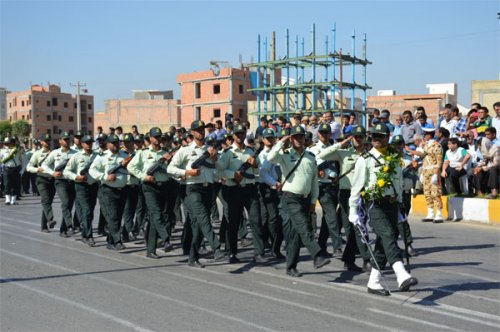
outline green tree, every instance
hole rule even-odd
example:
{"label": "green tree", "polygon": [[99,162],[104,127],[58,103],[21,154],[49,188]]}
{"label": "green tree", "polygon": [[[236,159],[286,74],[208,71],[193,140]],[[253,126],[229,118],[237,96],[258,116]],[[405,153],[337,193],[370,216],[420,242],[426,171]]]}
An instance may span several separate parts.
{"label": "green tree", "polygon": [[0,121],[0,137],[2,138],[6,137],[8,133],[12,133],[12,124],[9,122],[11,121]]}
{"label": "green tree", "polygon": [[12,134],[20,138],[28,137],[30,133],[31,129],[31,125],[26,121],[24,120],[19,120],[12,123]]}

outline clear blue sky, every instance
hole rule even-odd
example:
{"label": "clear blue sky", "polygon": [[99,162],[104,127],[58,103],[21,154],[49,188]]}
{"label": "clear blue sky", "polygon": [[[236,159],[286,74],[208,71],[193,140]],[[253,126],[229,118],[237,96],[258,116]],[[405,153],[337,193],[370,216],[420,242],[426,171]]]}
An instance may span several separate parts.
{"label": "clear blue sky", "polygon": [[[270,36],[273,29],[277,34],[277,55],[284,56],[285,29],[289,28],[292,36],[299,35],[306,38],[306,53],[309,53],[311,24],[316,23],[318,53],[324,49],[325,35],[330,34],[333,23],[337,23],[337,47],[351,52],[351,33],[354,28],[358,36],[368,33],[368,59],[373,62],[368,71],[368,84],[374,88],[368,93],[373,96],[379,89],[395,89],[398,94],[411,93],[426,93],[425,84],[457,82],[459,103],[469,106],[471,81],[498,79],[500,71],[500,21],[497,17],[500,10],[500,1],[293,1],[225,1],[8,1],[0,0],[0,85],[14,91],[28,89],[30,82],[34,84],[60,83],[64,91],[72,91],[68,83],[79,81],[86,82],[90,93],[95,96],[96,109],[104,109],[104,99],[129,98],[133,89],[174,89],[175,97],[180,98],[179,89],[175,81],[176,74],[209,69],[209,60],[227,60],[237,67],[240,53],[246,63],[257,54],[257,34]],[[361,42],[355,52],[361,53]]]}

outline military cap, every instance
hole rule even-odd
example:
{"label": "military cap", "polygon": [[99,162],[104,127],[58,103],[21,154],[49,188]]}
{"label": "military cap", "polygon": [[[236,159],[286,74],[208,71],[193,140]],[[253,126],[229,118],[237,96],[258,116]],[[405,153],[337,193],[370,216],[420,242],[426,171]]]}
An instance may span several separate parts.
{"label": "military cap", "polygon": [[51,139],[51,138],[50,134],[46,133],[44,133],[43,135],[42,133],[40,140],[43,141],[50,141]]}
{"label": "military cap", "polygon": [[303,127],[299,125],[298,126],[294,126],[291,128],[290,135],[294,136],[295,135],[305,135],[305,131]]}
{"label": "military cap", "polygon": [[81,138],[81,142],[84,143],[91,143],[93,142],[93,138],[89,135],[85,135]]}
{"label": "military cap", "polygon": [[168,140],[172,140],[174,136],[174,134],[170,132],[166,132],[165,134],[165,138]]}
{"label": "military cap", "polygon": [[75,135],[73,136],[78,138],[84,136],[84,134],[82,130],[79,130],[74,134]]}
{"label": "military cap", "polygon": [[39,143],[39,141],[37,139],[33,139],[32,144],[34,145],[38,145]]}
{"label": "military cap", "polygon": [[193,135],[189,132],[185,132],[182,136],[182,140],[186,140],[189,136],[191,136]]}
{"label": "military cap", "polygon": [[117,135],[113,134],[112,134],[110,135],[109,135],[107,139],[107,143],[118,143],[119,141],[119,137]]}
{"label": "military cap", "polygon": [[103,141],[107,140],[107,136],[108,137],[106,134],[102,133],[101,133],[97,136],[97,140],[101,140]]}
{"label": "military cap", "polygon": [[5,137],[3,141],[3,143],[7,144],[11,143],[11,141],[10,137]]}
{"label": "military cap", "polygon": [[59,136],[60,139],[68,139],[70,138],[70,134],[67,132],[62,132]]}
{"label": "military cap", "polygon": [[390,143],[394,144],[405,143],[404,139],[402,135],[397,135],[392,138],[392,142]]}
{"label": "military cap", "polygon": [[138,134],[140,135],[136,135],[134,138],[134,141],[138,142],[142,142],[144,139],[144,135],[142,134]]}
{"label": "military cap", "polygon": [[157,137],[162,135],[162,132],[160,128],[158,127],[154,127],[150,129],[149,134],[150,137]]}
{"label": "military cap", "polygon": [[372,128],[371,133],[374,134],[389,135],[390,133],[390,131],[388,127],[383,123],[378,123]]}
{"label": "military cap", "polygon": [[241,124],[237,124],[239,125],[234,126],[233,131],[234,134],[242,133],[246,133],[246,128]]}
{"label": "military cap", "polygon": [[319,126],[318,131],[319,132],[331,132],[331,126],[329,124],[323,123]]}
{"label": "military cap", "polygon": [[27,144],[28,142],[29,144],[29,139],[28,138],[24,138],[23,141],[23,143]]}
{"label": "military cap", "polygon": [[284,128],[280,130],[278,137],[280,138],[290,135],[290,128]]}
{"label": "military cap", "polygon": [[212,136],[207,136],[205,139],[205,144],[210,145],[214,145],[216,141],[216,139]]}
{"label": "military cap", "polygon": [[174,136],[173,141],[175,144],[179,144],[181,142],[178,136]]}
{"label": "military cap", "polygon": [[306,130],[305,135],[306,140],[311,140],[313,139],[313,135],[312,132],[307,131]]}
{"label": "military cap", "polygon": [[269,137],[276,137],[276,134],[274,130],[270,128],[266,128],[268,129],[263,130],[262,135],[264,138]]}
{"label": "military cap", "polygon": [[109,127],[109,130],[114,131],[115,131],[115,128],[113,127]]}
{"label": "military cap", "polygon": [[357,126],[353,128],[350,133],[353,136],[366,136],[366,131],[364,127],[360,126]]}
{"label": "military cap", "polygon": [[231,135],[226,133],[227,134],[223,134],[223,140],[232,139],[233,139]]}
{"label": "military cap", "polygon": [[133,142],[134,140],[133,135],[129,133],[126,133],[123,137],[123,142]]}
{"label": "military cap", "polygon": [[423,127],[422,129],[424,132],[431,133],[435,132],[436,128],[432,127],[431,128],[427,128]]}
{"label": "military cap", "polygon": [[191,125],[190,129],[192,130],[196,130],[201,128],[205,128],[205,124],[204,122],[200,120],[196,120],[191,123]]}

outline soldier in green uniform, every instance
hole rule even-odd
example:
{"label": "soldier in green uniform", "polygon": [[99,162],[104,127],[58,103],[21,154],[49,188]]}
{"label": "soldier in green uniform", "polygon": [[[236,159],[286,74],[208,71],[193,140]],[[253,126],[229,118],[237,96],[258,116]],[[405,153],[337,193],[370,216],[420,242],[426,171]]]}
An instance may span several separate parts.
{"label": "soldier in green uniform", "polygon": [[51,174],[45,172],[41,165],[49,155],[51,151],[50,148],[50,144],[51,138],[49,134],[42,134],[40,141],[41,145],[41,149],[35,151],[27,166],[27,171],[36,175],[36,185],[40,194],[42,207],[41,226],[41,231],[48,233],[56,224],[53,213],[52,206],[53,199],[56,192],[53,178]]}
{"label": "soldier in green uniform", "polygon": [[[138,195],[138,199],[133,230],[134,237],[144,237],[144,226],[146,218],[146,205],[144,195],[142,190],[142,186],[139,180],[139,186],[137,187]],[[139,134],[134,137],[134,149],[136,152],[141,151],[145,149],[144,144],[144,134]]]}
{"label": "soldier in green uniform", "polygon": [[[126,201],[124,209],[123,220],[123,225],[121,230],[121,234],[123,242],[135,241],[136,237],[133,232],[134,224],[134,219],[138,203],[140,182],[138,178],[130,174],[127,174],[127,184],[125,188]],[[126,153],[128,157],[127,160],[131,160],[137,151],[134,148],[134,139],[131,133],[127,133],[123,135],[123,145],[121,150]]]}
{"label": "soldier in green uniform", "polygon": [[73,183],[71,180],[64,176],[63,172],[71,156],[77,152],[70,148],[70,136],[66,131],[60,134],[59,140],[60,148],[53,150],[49,155],[42,165],[44,172],[50,174],[54,177],[56,190],[61,201],[61,204],[63,219],[60,226],[60,236],[65,237],[69,237],[68,231],[72,226],[72,210],[75,199],[75,188]]}
{"label": "soldier in green uniform", "polygon": [[[290,135],[285,136],[272,148],[267,157],[269,162],[280,165],[283,178],[281,203],[287,212],[283,222],[290,224],[284,227],[287,240],[286,270],[287,274],[293,277],[301,277],[302,275],[297,268],[301,243],[307,248],[314,261],[314,267],[319,269],[331,261],[320,254],[321,249],[315,240],[310,221],[310,214],[315,208],[319,193],[318,182],[317,166],[314,154],[305,149],[305,130],[300,126],[293,126]],[[290,139],[293,146],[289,149],[283,150],[284,145]]]}
{"label": "soldier in green uniform", "polygon": [[[80,230],[80,220],[83,218],[79,215],[82,210],[80,206],[80,202],[77,198],[77,200],[75,200],[75,212],[73,215],[73,229],[76,231]],[[81,152],[83,149],[82,142],[81,140],[84,135],[82,130],[77,130],[73,137],[73,145],[70,147],[77,152]]]}
{"label": "soldier in green uniform", "polygon": [[92,223],[94,215],[94,209],[96,204],[98,188],[98,183],[89,173],[91,165],[98,156],[96,152],[92,151],[93,138],[88,135],[81,137],[82,150],[74,154],[70,159],[63,173],[65,177],[74,181],[76,195],[76,199],[79,203],[76,207],[79,211],[81,226],[81,233],[82,241],[92,247],[95,245],[92,233]]}
{"label": "soldier in green uniform", "polygon": [[[107,224],[106,217],[106,206],[100,205],[99,218],[98,222],[97,233],[99,235],[108,235],[105,229]],[[98,147],[95,151],[99,156],[103,156],[107,149],[107,135],[102,133],[97,136],[97,143]],[[98,201],[101,202],[103,201],[102,194],[102,186],[100,182],[98,182]]]}
{"label": "soldier in green uniform", "polygon": [[131,161],[127,168],[130,173],[141,180],[149,217],[149,227],[146,235],[147,239],[147,252],[146,257],[156,259],[160,258],[156,253],[157,241],[158,235],[164,244],[166,251],[171,250],[170,241],[167,230],[170,226],[170,220],[166,220],[164,212],[168,188],[167,183],[170,176],[166,173],[167,162],[172,156],[161,149],[161,129],[157,127],[152,127],[149,132],[150,145],[148,149],[138,152]]}
{"label": "soldier in green uniform", "polygon": [[113,250],[121,250],[126,249],[121,240],[120,231],[121,222],[125,203],[125,192],[124,188],[127,182],[127,174],[118,165],[123,165],[122,163],[127,156],[127,154],[119,149],[119,137],[113,134],[108,136],[107,141],[107,151],[101,156],[97,157],[91,165],[89,172],[90,176],[101,182],[101,189],[102,191],[100,203],[101,206],[106,206],[105,213],[108,226],[107,244],[107,248]]}
{"label": "soldier in green uniform", "polygon": [[[220,251],[220,244],[210,222],[210,214],[213,194],[212,193],[215,177],[214,170],[218,161],[217,150],[204,144],[205,132],[205,124],[201,121],[194,121],[191,125],[191,132],[193,136],[193,142],[177,151],[168,167],[168,173],[172,174],[178,177],[186,177],[186,195],[185,204],[190,218],[193,237],[191,243],[189,258],[188,262],[189,266],[198,267],[204,267],[199,261],[198,251],[204,237],[207,239],[214,252],[215,261],[223,259],[225,255]],[[205,158],[204,161],[193,165],[194,162],[201,160],[202,154]]]}
{"label": "soldier in green uniform", "polygon": [[[21,172],[22,176],[21,179],[22,183],[23,195],[27,195],[30,194],[30,184],[31,186],[30,172],[27,172],[27,166],[33,154],[33,149],[29,149],[29,141],[26,137],[23,142],[22,149],[22,168]],[[32,188],[33,194],[34,192],[34,188]]]}
{"label": "soldier in green uniform", "polygon": [[[248,212],[252,231],[254,247],[254,262],[259,263],[263,263],[267,261],[263,258],[264,250],[260,208],[257,190],[255,183],[255,175],[258,171],[254,151],[245,146],[244,142],[246,137],[246,128],[240,124],[234,127],[233,135],[234,141],[231,150],[224,153],[221,157],[217,167],[222,173],[225,180],[222,190],[222,194],[227,204],[227,208],[229,256],[229,263],[239,263],[237,256],[238,229],[244,209]],[[245,162],[246,165],[242,167]]]}
{"label": "soldier in green uniform", "polygon": [[346,243],[342,257],[345,269],[352,271],[360,271],[360,268],[355,264],[356,246],[359,250],[363,263],[363,269],[366,273],[371,271],[370,256],[365,244],[362,240],[361,235],[357,229],[350,223],[348,218],[349,210],[349,199],[351,192],[351,186],[353,181],[355,164],[358,158],[365,154],[365,140],[366,134],[365,129],[361,126],[357,126],[351,131],[352,136],[340,142],[326,148],[317,156],[323,160],[334,161],[338,161],[341,167],[339,175],[337,179],[339,183],[339,193],[340,215],[342,223],[346,236]]}
{"label": "soldier in green uniform", "polygon": [[318,129],[318,135],[319,141],[307,149],[314,154],[316,158],[316,162],[318,166],[319,195],[318,199],[323,211],[323,216],[318,241],[323,255],[328,255],[327,246],[328,234],[332,240],[333,256],[339,256],[343,253],[341,249],[342,243],[340,232],[340,225],[337,219],[338,193],[338,186],[332,181],[338,177],[336,166],[333,161],[325,160],[319,157],[319,153],[330,146],[331,128],[329,124],[321,124]]}
{"label": "soldier in green uniform", "polygon": [[4,168],[3,173],[3,178],[5,190],[5,205],[15,205],[21,181],[20,174],[22,163],[22,150],[16,143],[16,139],[13,137],[6,137],[4,140],[4,148],[0,152],[0,164],[2,164]]}
{"label": "soldier in green uniform", "polygon": [[402,173],[400,155],[389,148],[389,129],[384,123],[376,125],[372,131],[372,142],[373,148],[356,161],[349,205],[350,205],[349,220],[359,228],[364,228],[358,209],[362,203],[362,191],[366,208],[369,218],[369,222],[377,237],[375,242],[374,255],[377,264],[373,263],[367,287],[369,293],[386,296],[391,294],[381,284],[381,273],[376,266],[383,270],[387,262],[391,265],[396,275],[400,291],[408,291],[411,286],[415,285],[419,282],[407,272],[403,264],[401,254],[396,241],[396,236],[399,211],[402,203]]}

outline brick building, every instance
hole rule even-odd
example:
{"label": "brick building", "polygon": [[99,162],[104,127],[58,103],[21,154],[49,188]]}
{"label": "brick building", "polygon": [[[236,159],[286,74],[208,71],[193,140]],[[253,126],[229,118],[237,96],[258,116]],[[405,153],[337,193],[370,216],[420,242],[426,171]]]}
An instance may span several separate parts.
{"label": "brick building", "polygon": [[251,88],[251,73],[249,69],[221,68],[219,72],[212,70],[177,75],[176,80],[181,89],[181,125],[185,127],[189,126],[193,120],[201,120],[207,122],[211,122],[219,119],[224,122],[226,113],[232,114],[234,118],[239,118],[246,121],[248,114],[248,110],[247,101],[256,100],[256,96],[247,90]]}
{"label": "brick building", "polygon": [[144,133],[148,131],[152,126],[157,126],[164,130],[171,126],[179,126],[180,122],[180,115],[179,109],[180,101],[173,98],[173,92],[170,90],[166,91],[152,90],[134,90],[134,99],[114,99],[105,101],[105,112],[95,112],[94,130],[101,125],[104,129],[105,133],[109,127],[121,126],[125,132],[130,132],[133,125],[137,125],[139,132]]}
{"label": "brick building", "polygon": [[8,120],[7,119],[7,102],[6,97],[9,92],[10,94],[10,91],[0,87],[0,121]]}
{"label": "brick building", "polygon": [[[66,131],[72,134],[77,130],[77,106],[76,97],[68,93],[61,92],[61,87],[51,84],[47,87],[36,85],[32,85],[29,90],[7,93],[7,120],[12,121],[25,120],[32,125],[32,138],[39,138],[43,133],[47,133],[51,134],[57,143],[59,133]],[[93,117],[94,97],[90,95],[84,95],[80,94],[81,120],[81,130],[92,135],[93,123]]]}

